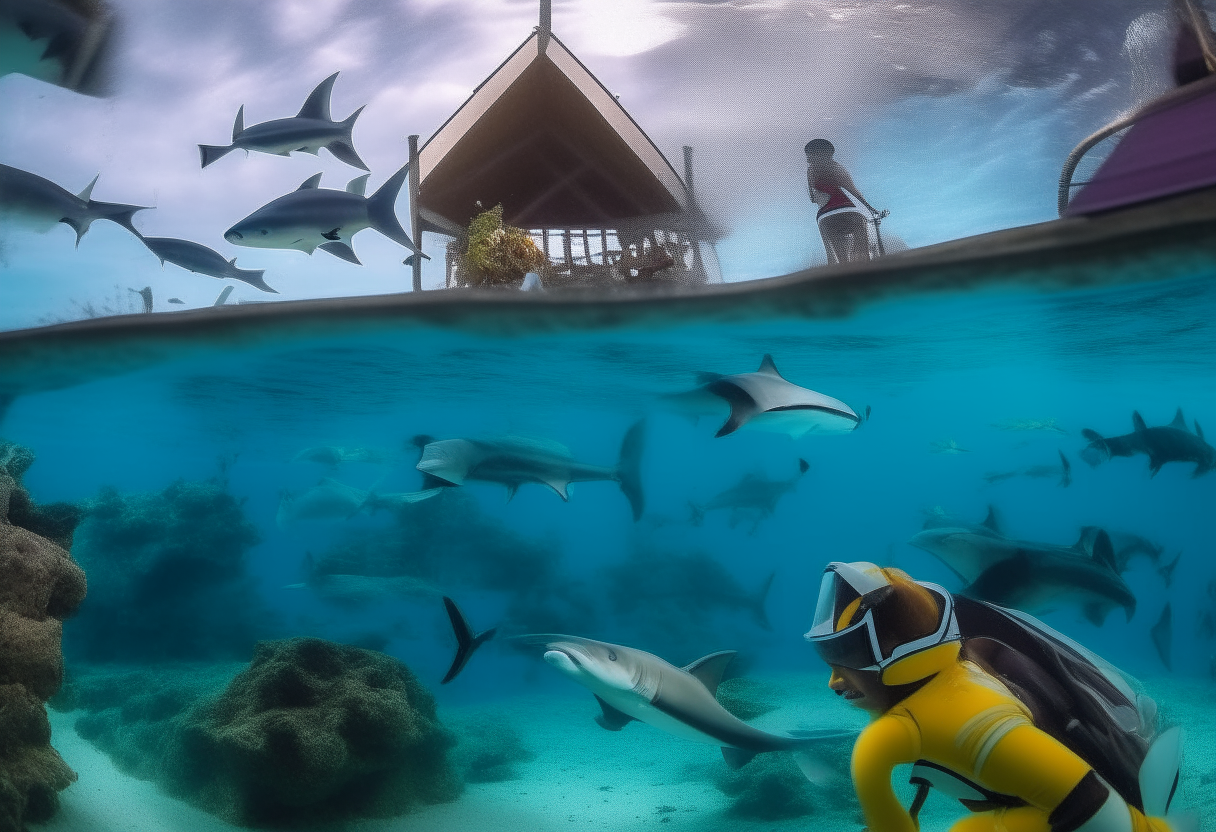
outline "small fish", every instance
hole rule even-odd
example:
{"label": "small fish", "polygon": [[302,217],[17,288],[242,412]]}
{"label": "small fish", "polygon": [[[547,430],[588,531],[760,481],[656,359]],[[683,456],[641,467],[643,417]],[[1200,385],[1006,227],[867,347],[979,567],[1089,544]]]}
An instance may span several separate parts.
{"label": "small fish", "polygon": [[[730,415],[714,436],[719,437],[728,435],[743,427],[778,432],[797,438],[809,433],[826,434],[852,432],[865,421],[846,403],[788,381],[778,371],[771,355],[766,354],[755,372],[730,375],[703,372],[697,375],[702,385],[694,390],[666,397],[668,401],[692,415],[719,413],[723,402],[730,406]],[[869,417],[870,410],[867,406],[865,419]]]}
{"label": "small fish", "polygon": [[160,237],[144,237],[141,234],[140,238],[147,248],[160,259],[162,266],[166,261],[189,271],[221,279],[230,278],[240,280],[268,293],[278,293],[263,281],[264,270],[251,270],[236,268],[236,258],[227,260],[219,253],[203,245],[183,239]]}
{"label": "small fish", "polygon": [[1059,450],[1060,465],[1043,464],[1031,466],[1006,472],[992,473],[985,475],[984,479],[990,484],[1019,476],[1034,478],[1057,477],[1059,487],[1068,487],[1072,481],[1070,464],[1063,452]]}
{"label": "small fish", "polygon": [[351,246],[352,237],[363,229],[371,228],[417,254],[421,252],[400,224],[395,213],[395,202],[408,173],[408,164],[391,177],[370,197],[364,196],[368,174],[350,181],[345,191],[319,188],[321,173],[309,178],[297,190],[273,200],[226,231],[223,237],[232,244],[251,247],[299,250],[311,255],[318,248],[353,264],[362,265]]}
{"label": "small fish", "polygon": [[1164,464],[1171,462],[1193,462],[1196,466],[1191,476],[1197,477],[1207,473],[1216,467],[1216,448],[1206,442],[1201,426],[1196,420],[1193,434],[1188,428],[1180,407],[1172,422],[1167,426],[1148,427],[1138,412],[1132,413],[1133,433],[1121,436],[1104,438],[1093,430],[1085,429],[1081,435],[1090,442],[1080,455],[1093,467],[1116,456],[1131,456],[1142,453],[1149,457],[1150,476],[1155,476]]}
{"label": "small fish", "polygon": [[1008,431],[1044,431],[1067,434],[1067,431],[1059,427],[1055,418],[1048,419],[1014,419],[992,424],[995,428]]}
{"label": "small fish", "polygon": [[93,221],[104,219],[117,223],[138,237],[139,233],[132,224],[133,215],[146,207],[96,201],[90,198],[98,176],[76,196],[55,183],[29,172],[0,163],[0,219],[21,223],[39,233],[47,232],[61,222],[75,230],[77,247]]}
{"label": "small fish", "polygon": [[345,120],[338,123],[332,119],[330,108],[332,88],[339,73],[335,72],[319,84],[310,94],[296,116],[278,119],[245,127],[243,105],[238,111],[232,133],[232,143],[227,146],[199,145],[202,168],[206,167],[233,150],[238,148],[288,157],[293,150],[317,155],[322,146],[341,161],[365,171],[370,170],[356,152],[353,145],[352,132],[356,120],[364,108],[360,107]]}
{"label": "small fish", "polygon": [[951,439],[937,440],[931,442],[929,448],[931,453],[951,454],[970,453],[970,450],[960,447],[952,437]]}
{"label": "small fish", "polygon": [[181,305],[185,302],[181,299],[176,297],[172,297],[167,300],[168,303],[172,304]]}

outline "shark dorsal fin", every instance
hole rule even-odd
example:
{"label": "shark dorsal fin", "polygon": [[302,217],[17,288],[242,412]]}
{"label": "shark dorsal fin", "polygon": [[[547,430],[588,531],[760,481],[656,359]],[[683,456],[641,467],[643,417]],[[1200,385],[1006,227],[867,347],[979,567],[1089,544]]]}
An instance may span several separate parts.
{"label": "shark dorsal fin", "polygon": [[596,717],[596,722],[608,730],[619,731],[635,718],[612,706],[599,696],[594,695],[602,710],[602,714]]}
{"label": "shark dorsal fin", "polygon": [[801,474],[805,474],[809,469],[809,463],[805,459],[799,458],[798,462],[799,464],[799,470]]}
{"label": "shark dorsal fin", "polygon": [[758,372],[778,377],[782,377],[780,373],[777,369],[771,354],[765,354],[762,359],[760,366],[757,371]]}
{"label": "shark dorsal fin", "polygon": [[[1092,532],[1092,538],[1090,555],[1094,561],[1107,567],[1113,572],[1118,572],[1117,565],[1109,535],[1105,530],[1099,528]],[[1085,528],[1075,548],[1084,552],[1090,530]]]}
{"label": "shark dorsal fin", "polygon": [[1001,532],[999,520],[994,506],[990,505],[986,516],[981,525],[993,532],[1000,535]]}
{"label": "shark dorsal fin", "polygon": [[1179,407],[1173,420],[1168,426],[1186,431],[1187,427],[1182,409]]}
{"label": "shark dorsal fin", "polygon": [[98,173],[89,184],[77,195],[80,200],[84,202],[90,201],[92,191],[99,177]]}
{"label": "shark dorsal fin", "polygon": [[1142,416],[1137,411],[1133,411],[1132,418],[1133,428],[1135,432],[1139,432],[1147,430],[1147,426]]}
{"label": "shark dorsal fin", "polygon": [[237,266],[236,265],[236,258],[235,257],[228,260],[228,264],[233,267]]}
{"label": "shark dorsal fin", "polygon": [[684,670],[696,678],[708,689],[714,695],[727,667],[736,655],[736,651],[720,651],[708,655],[686,666]]}
{"label": "shark dorsal fin", "polygon": [[1195,432],[1196,434],[1201,441],[1206,441],[1204,437],[1203,431],[1200,425],[1197,420],[1194,422]]}
{"label": "shark dorsal fin", "polygon": [[235,118],[232,136],[232,141],[236,142],[240,133],[244,132],[243,113],[243,105],[241,105]]}
{"label": "shark dorsal fin", "polygon": [[301,184],[297,190],[315,189],[319,189],[320,182],[322,177],[322,173],[317,173],[307,179]]}
{"label": "shark dorsal fin", "polygon": [[336,72],[322,81],[310,94],[297,114],[297,118],[317,119],[327,121],[332,121],[330,110],[330,100],[332,87],[339,73]]}
{"label": "shark dorsal fin", "polygon": [[363,174],[351,180],[346,187],[346,192],[360,196],[365,196],[366,186],[370,174]]}

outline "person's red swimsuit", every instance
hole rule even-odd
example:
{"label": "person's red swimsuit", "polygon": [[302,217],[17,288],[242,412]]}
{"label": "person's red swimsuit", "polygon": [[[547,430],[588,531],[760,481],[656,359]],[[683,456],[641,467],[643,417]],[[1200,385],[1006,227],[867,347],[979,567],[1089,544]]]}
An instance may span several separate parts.
{"label": "person's red swimsuit", "polygon": [[816,190],[825,193],[829,196],[829,201],[818,209],[817,220],[828,214],[844,210],[850,210],[860,213],[860,209],[839,184],[814,182],[813,186]]}

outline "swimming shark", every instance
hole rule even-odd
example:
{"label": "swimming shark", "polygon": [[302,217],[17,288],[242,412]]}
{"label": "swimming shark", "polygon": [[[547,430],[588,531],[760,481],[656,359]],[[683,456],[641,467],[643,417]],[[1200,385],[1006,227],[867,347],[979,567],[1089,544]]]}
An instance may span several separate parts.
{"label": "swimming shark", "polygon": [[522,484],[530,482],[547,485],[565,501],[569,500],[568,487],[572,482],[609,480],[617,482],[631,505],[634,521],[640,519],[644,510],[644,498],[640,477],[640,467],[645,435],[643,420],[629,427],[622,442],[618,462],[614,468],[577,462],[567,447],[553,441],[514,437],[486,440],[464,439],[435,440],[426,436],[415,437],[414,443],[423,451],[416,468],[425,475],[423,488],[459,486],[470,480],[501,483],[507,487],[509,500]]}
{"label": "swimming shark", "polygon": [[[1168,588],[1172,579],[1172,574],[1180,558],[1180,554],[1167,564],[1163,562],[1165,547],[1154,543],[1141,535],[1125,532],[1107,530],[1112,545],[1115,568],[1121,574],[1127,571],[1131,560],[1137,556],[1143,556],[1149,559],[1157,572],[1165,581]],[[1082,527],[1082,536],[1087,548],[1092,548],[1092,540],[1102,529],[1095,526]]]}
{"label": "swimming shark", "polygon": [[112,7],[101,0],[74,3],[56,2],[52,0],[0,0],[0,77],[10,73],[19,73],[88,95],[104,95],[109,92],[116,16]]}
{"label": "swimming shark", "polygon": [[0,219],[18,222],[42,234],[61,222],[75,230],[77,247],[93,221],[101,219],[110,220],[139,235],[132,223],[133,215],[146,207],[97,201],[91,199],[97,176],[78,194],[73,194],[56,184],[35,174],[0,163]]}
{"label": "swimming shark", "polygon": [[1067,487],[1072,483],[1071,470],[1071,465],[1062,451],[1058,451],[1061,465],[1043,464],[1030,466],[1006,472],[988,473],[984,478],[989,484],[1020,476],[1035,478],[1058,477],[1058,486]]}
{"label": "swimming shark", "polygon": [[236,258],[227,260],[219,253],[203,245],[183,239],[160,237],[145,237],[140,235],[141,240],[149,250],[159,258],[162,264],[168,262],[190,271],[221,279],[230,278],[240,280],[268,293],[278,293],[263,280],[264,270],[251,270],[236,268]]}
{"label": "swimming shark", "polygon": [[[788,381],[778,371],[771,355],[766,354],[756,372],[729,375],[699,373],[700,388],[667,398],[694,414],[718,412],[723,401],[730,405],[730,415],[714,436],[723,437],[743,427],[779,432],[798,438],[807,433],[829,434],[851,432],[865,420],[846,404],[838,400]],[[871,410],[867,406],[865,419]]]}
{"label": "swimming shark", "polygon": [[362,175],[349,182],[345,191],[319,188],[321,174],[315,174],[294,191],[272,201],[236,224],[223,235],[232,244],[252,247],[301,250],[310,255],[318,248],[353,264],[362,265],[350,244],[354,235],[365,228],[371,228],[429,260],[418,248],[400,224],[395,213],[394,204],[408,174],[408,163],[391,177],[370,197],[364,196],[368,174]]}
{"label": "swimming shark", "polygon": [[297,496],[285,491],[281,496],[275,523],[281,528],[286,528],[295,522],[302,520],[335,519],[348,519],[358,512],[367,501],[368,492],[325,477],[317,484]]}
{"label": "swimming shark", "polygon": [[995,514],[991,511],[981,526],[932,526],[921,531],[910,540],[910,544],[934,555],[966,583],[960,594],[1002,606],[1015,608],[1032,614],[1053,609],[1062,604],[1078,604],[1087,620],[1099,627],[1112,607],[1123,607],[1129,621],[1135,610],[1137,600],[1117,571],[1109,535],[1099,529],[1096,534],[1084,533],[1073,547],[1010,539],[1002,534],[996,522]]}
{"label": "swimming shark", "polygon": [[790,479],[770,480],[759,474],[747,474],[734,486],[716,495],[703,505],[690,504],[693,525],[701,525],[706,512],[723,509],[730,509],[730,526],[734,528],[742,517],[749,515],[753,518],[752,532],[754,533],[763,519],[772,515],[778,502],[784,495],[793,491],[810,466],[805,459],[799,458],[799,474]]}
{"label": "swimming shark", "polygon": [[[716,689],[736,651],[714,652],[681,669],[652,654],[626,646],[573,636],[550,634],[530,634],[511,638],[517,644],[542,648],[544,660],[572,680],[591,690],[602,710],[596,721],[605,729],[617,731],[636,719],[680,738],[721,747],[724,759],[732,768],[740,768],[759,753],[790,750],[809,780],[820,780],[828,766],[815,758],[815,752],[853,741],[855,732],[830,729],[773,734],[754,728],[728,712],[715,698]],[[458,672],[479,644],[459,635],[474,632],[449,598],[444,600],[458,635],[458,653],[452,667]]]}
{"label": "swimming shark", "polygon": [[1141,452],[1149,457],[1150,476],[1155,476],[1164,464],[1171,462],[1193,462],[1196,466],[1191,476],[1197,477],[1207,473],[1216,467],[1216,448],[1206,442],[1201,426],[1196,420],[1193,434],[1188,428],[1181,408],[1179,408],[1172,422],[1165,426],[1148,427],[1138,412],[1132,414],[1133,432],[1127,435],[1105,438],[1093,430],[1083,429],[1082,434],[1090,443],[1080,454],[1091,466],[1095,466],[1115,456],[1132,456]]}
{"label": "swimming shark", "polygon": [[317,155],[322,146],[342,162],[366,171],[370,170],[354,149],[352,137],[353,126],[364,108],[360,107],[345,120],[338,123],[332,119],[330,108],[332,88],[339,73],[335,72],[319,84],[310,94],[295,117],[277,119],[245,127],[243,106],[238,110],[232,133],[232,143],[227,146],[199,145],[202,168],[206,167],[233,150],[238,148],[288,157],[292,151],[298,151]]}

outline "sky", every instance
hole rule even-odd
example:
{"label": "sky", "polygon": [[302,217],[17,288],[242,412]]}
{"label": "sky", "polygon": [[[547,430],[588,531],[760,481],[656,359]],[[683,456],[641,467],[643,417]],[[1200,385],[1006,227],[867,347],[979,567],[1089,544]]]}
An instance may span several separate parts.
{"label": "sky", "polygon": [[[997,4],[962,0],[783,0],[676,2],[653,0],[553,0],[553,31],[619,100],[679,171],[682,145],[693,146],[697,198],[725,234],[717,247],[725,281],[781,275],[825,262],[806,187],[802,147],[809,138],[827,137],[871,204],[891,211],[882,231],[891,244],[917,246],[1055,218],[1056,181],[1067,151],[1096,128],[1166,87],[1171,25],[1165,0],[1008,0]],[[327,154],[283,157],[235,152],[200,170],[197,144],[227,144],[238,107],[245,106],[245,125],[294,115],[316,83],[338,70],[331,108],[337,120],[366,105],[354,129],[355,148],[372,169],[369,194],[406,161],[408,134],[427,139],[531,32],[539,17],[535,0],[112,0],[121,24],[113,97],[88,98],[15,73],[0,77],[0,163],[34,172],[76,193],[100,173],[93,199],[151,206],[134,220],[143,235],[186,238],[211,247],[244,268],[262,269],[279,296],[161,264],[135,237],[113,223],[97,222],[76,249],[67,225],[42,234],[0,219],[0,329],[22,328],[104,312],[140,309],[136,289],[151,285],[157,311],[210,305],[226,283],[236,287],[228,302],[376,294],[408,290],[410,279],[402,248],[370,229],[353,241],[363,267],[325,254],[237,247],[223,240],[223,230],[320,171],[323,187],[340,189],[360,172]],[[425,235],[424,288],[442,285],[444,238]],[[397,215],[409,218],[404,194]]]}

